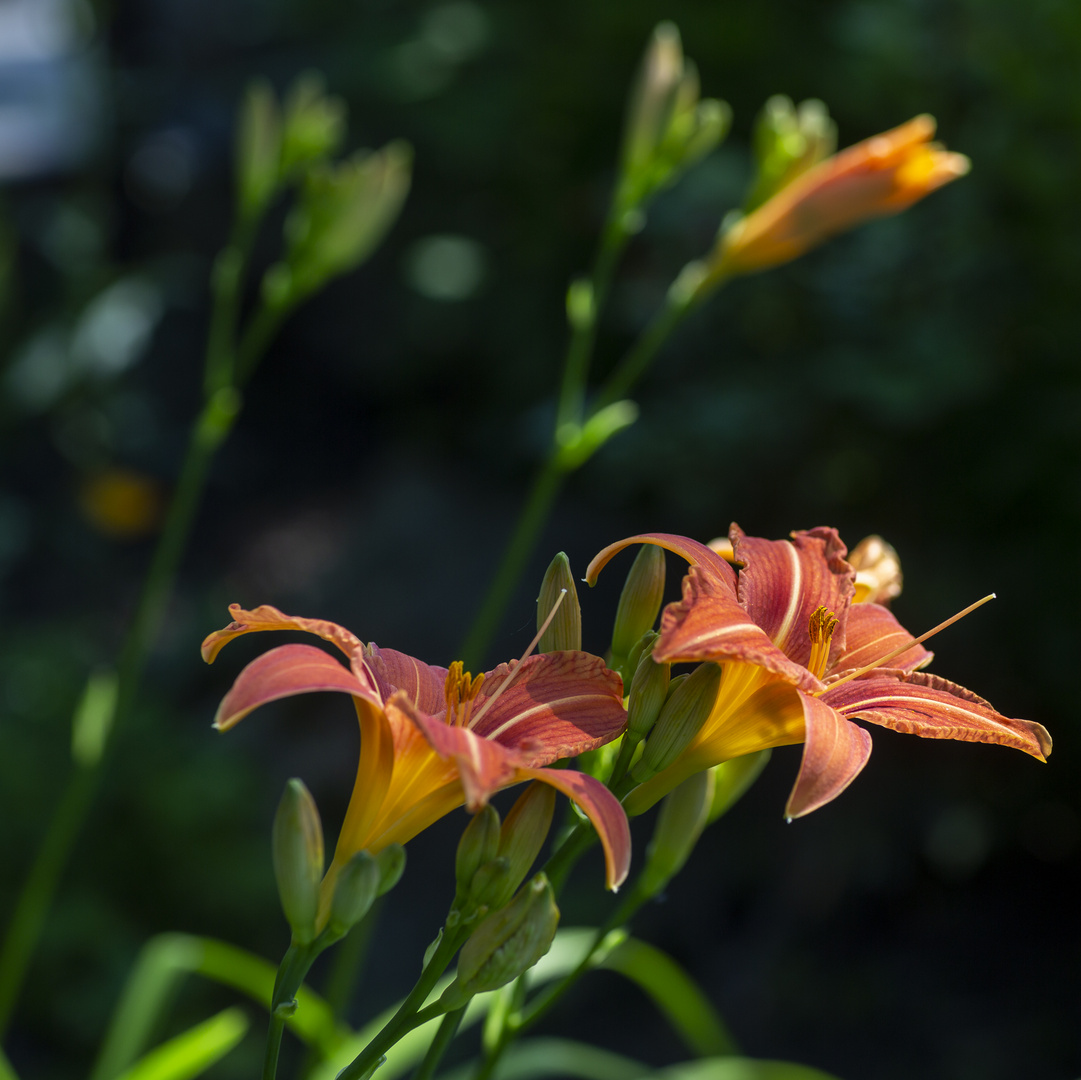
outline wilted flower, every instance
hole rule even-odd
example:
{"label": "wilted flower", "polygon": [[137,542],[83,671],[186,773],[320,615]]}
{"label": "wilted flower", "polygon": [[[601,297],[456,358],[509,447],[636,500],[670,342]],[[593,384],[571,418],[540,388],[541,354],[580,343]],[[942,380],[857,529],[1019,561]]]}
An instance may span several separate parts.
{"label": "wilted flower", "polygon": [[392,844],[405,842],[462,803],[478,811],[495,791],[532,778],[550,785],[573,799],[597,829],[605,852],[609,888],[618,888],[629,868],[630,842],[625,816],[616,799],[596,779],[576,771],[545,766],[595,748],[619,736],[625,724],[621,680],[597,657],[577,651],[535,655],[472,679],[459,662],[447,669],[431,666],[399,652],[363,644],[351,632],[331,622],[287,616],[269,605],[248,612],[232,605],[233,623],[204,640],[203,657],[211,663],[225,643],[245,633],[267,630],[303,630],[336,644],[350,662],[347,668],[318,647],[299,644],[282,645],[255,659],[242,671],[218,710],[214,726],[227,730],[260,705],[288,696],[324,690],[351,694],[361,727],[361,750],[354,789],[323,890],[325,903],[336,872],[359,849],[375,854]]}
{"label": "wilted flower", "polygon": [[1004,717],[976,694],[924,670],[932,657],[881,604],[853,603],[855,571],[845,559],[846,549],[834,529],[822,528],[794,533],[790,542],[748,537],[734,524],[730,532],[739,573],[711,548],[688,538],[666,534],[643,534],[606,547],[591,563],[586,576],[591,584],[612,555],[636,542],[657,544],[683,556],[692,565],[683,583],[683,599],[666,607],[653,656],[671,662],[711,661],[721,664],[723,672],[712,713],[692,741],[673,763],[630,794],[625,803],[630,813],[642,811],[694,772],[767,747],[804,742],[802,766],[785,811],[790,818],[806,814],[837,797],[866,764],[871,748],[869,733],[850,719],[859,718],[909,734],[1008,745],[1044,761],[1051,750],[1051,737],[1039,723]]}

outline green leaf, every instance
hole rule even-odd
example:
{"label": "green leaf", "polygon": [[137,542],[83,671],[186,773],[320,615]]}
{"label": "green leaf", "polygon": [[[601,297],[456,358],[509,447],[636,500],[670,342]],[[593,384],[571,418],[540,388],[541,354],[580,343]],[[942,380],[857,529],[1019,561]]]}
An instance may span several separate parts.
{"label": "green leaf", "polygon": [[241,1009],[235,1007],[226,1009],[209,1019],[157,1047],[120,1075],[119,1080],[189,1080],[200,1075],[233,1049],[247,1033],[249,1023]]}
{"label": "green leaf", "polygon": [[0,1080],[19,1080],[10,1062],[0,1047]]}
{"label": "green leaf", "polygon": [[646,943],[632,938],[625,941],[606,956],[599,966],[618,972],[634,982],[646,993],[692,1051],[702,1056],[734,1053],[737,1047],[723,1022],[699,986],[669,955]]}
{"label": "green leaf", "polygon": [[[119,1001],[90,1080],[114,1080],[139,1056],[151,1040],[155,1028],[186,975],[197,974],[240,991],[268,1009],[277,971],[273,964],[242,949],[212,939],[180,934],[166,934],[153,938],[142,949]],[[298,1010],[286,1023],[299,1038],[316,1047],[323,1056],[329,1056],[352,1033],[336,1024],[329,1006],[317,995],[303,986],[297,994]]]}
{"label": "green leaf", "polygon": [[795,1063],[728,1057],[701,1060],[696,1062],[683,1063],[663,1069],[653,1074],[652,1080],[838,1080],[834,1076],[813,1068]]}
{"label": "green leaf", "polygon": [[[576,1080],[646,1080],[654,1075],[650,1067],[618,1054],[598,1048],[586,1043],[554,1038],[538,1038],[519,1042],[506,1050],[494,1075],[495,1080],[536,1080],[547,1077],[572,1078]],[[475,1063],[447,1073],[441,1080],[468,1080],[475,1073]]]}

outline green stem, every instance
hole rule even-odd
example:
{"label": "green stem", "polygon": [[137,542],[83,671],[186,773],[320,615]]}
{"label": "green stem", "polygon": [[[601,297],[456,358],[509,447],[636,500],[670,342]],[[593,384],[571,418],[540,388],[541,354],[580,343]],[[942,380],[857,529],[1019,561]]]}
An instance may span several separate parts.
{"label": "green stem", "polygon": [[606,224],[591,278],[590,312],[587,318],[574,320],[564,366],[555,431],[557,441],[560,430],[567,424],[582,424],[586,391],[600,313],[607,299],[615,269],[628,237],[623,225],[625,215],[614,207]]}
{"label": "green stem", "polygon": [[566,472],[558,465],[554,451],[537,476],[499,566],[460,653],[467,669],[477,671],[523,569],[534,549],[539,534],[565,478]]}
{"label": "green stem", "polygon": [[68,782],[22,890],[6,934],[0,954],[0,1038],[2,1038],[18,998],[21,985],[35,946],[41,935],[57,885],[97,787],[98,769],[77,767]]}
{"label": "green stem", "polygon": [[438,1067],[457,1032],[465,1012],[466,1005],[445,1014],[439,1028],[430,1045],[423,1060],[414,1075],[412,1080],[432,1080]]}
{"label": "green stem", "polygon": [[262,1075],[262,1080],[275,1080],[280,1048],[290,1004],[295,1009],[295,996],[314,961],[322,950],[322,942],[318,939],[308,945],[290,945],[279,967],[270,1004],[270,1015]]}
{"label": "green stem", "polygon": [[666,305],[654,318],[602,384],[592,408],[593,415],[606,406],[627,396],[652,362],[663,343],[691,309],[693,303],[682,299],[674,299],[670,296]]}
{"label": "green stem", "polygon": [[280,305],[270,306],[263,304],[257,310],[251,319],[237,349],[236,370],[236,386],[243,387],[252,375],[284,320],[292,309],[291,306]]}
{"label": "green stem", "polygon": [[445,930],[440,941],[415,986],[394,1015],[358,1056],[338,1074],[336,1080],[365,1080],[390,1048],[412,1029],[442,1013],[444,1009],[438,1001],[422,1009],[424,1002],[468,935],[468,931],[460,929],[454,932]]}

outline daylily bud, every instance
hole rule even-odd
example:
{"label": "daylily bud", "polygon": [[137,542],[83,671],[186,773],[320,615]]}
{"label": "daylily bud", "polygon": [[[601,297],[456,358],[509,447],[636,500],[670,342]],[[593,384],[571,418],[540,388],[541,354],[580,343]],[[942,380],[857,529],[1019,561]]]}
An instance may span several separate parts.
{"label": "daylily bud", "polygon": [[500,818],[494,807],[488,805],[474,815],[463,832],[457,848],[455,868],[458,894],[463,897],[469,894],[472,882],[478,870],[497,856],[500,838]]}
{"label": "daylily bud", "polygon": [[855,145],[813,166],[750,214],[736,218],[724,227],[710,261],[710,272],[703,289],[726,277],[758,271],[792,260],[836,234],[876,217],[899,213],[934,190],[968,173],[971,164],[965,155],[947,152],[930,140],[935,130],[935,120],[924,114],[895,129]]}
{"label": "daylily bud", "polygon": [[621,179],[616,202],[622,211],[621,224],[625,232],[633,231],[635,211],[658,191],[672,183],[692,164],[717,145],[728,131],[731,111],[726,103],[709,99],[700,102],[698,77],[692,63],[684,60],[678,29],[672,23],[663,22],[655,29],[630,96],[623,146]]}
{"label": "daylily bud", "polygon": [[662,802],[652,838],[646,850],[646,863],[637,887],[649,896],[658,894],[686,862],[707,823],[714,796],[714,778],[711,770],[705,770],[691,776],[672,791]]}
{"label": "daylily bud", "polygon": [[378,893],[380,882],[380,871],[377,859],[365,851],[356,852],[338,874],[335,881],[327,925],[334,937],[342,937],[366,915]]}
{"label": "daylily bud", "polygon": [[340,146],[345,132],[346,112],[344,104],[340,99],[326,95],[323,77],[317,73],[310,72],[298,77],[285,97],[281,155],[281,169],[283,177],[334,154]]}
{"label": "daylily bud", "polygon": [[716,820],[738,801],[760,775],[771,755],[771,750],[767,749],[740,756],[721,763],[709,770],[714,778],[712,803],[709,809],[707,824]]}
{"label": "daylily bud", "polygon": [[544,874],[539,874],[505,907],[487,916],[464,945],[459,956],[457,976],[439,1000],[449,1009],[459,1008],[475,995],[502,987],[530,968],[549,951],[558,925],[559,913],[550,884]]}
{"label": "daylily bud", "polygon": [[547,837],[553,818],[556,801],[556,789],[547,784],[532,782],[516,801],[504,820],[499,841],[499,855],[507,860],[507,869],[505,890],[490,901],[490,906],[499,907],[506,903],[531,869]]}
{"label": "daylily bud", "polygon": [[400,844],[392,844],[378,853],[376,859],[380,873],[380,878],[377,895],[381,896],[391,890],[398,882],[404,872],[406,861],[406,853],[404,847]]}
{"label": "daylily bud", "polygon": [[[566,554],[560,551],[552,560],[543,578],[537,602],[537,625],[538,631],[558,602],[559,606],[538,644],[538,652],[543,653],[565,650],[580,651],[582,642],[581,611],[574,578]],[[560,601],[560,594],[565,592],[566,596]]]}
{"label": "daylily bud", "polygon": [[306,787],[300,779],[291,779],[287,784],[273,823],[272,842],[274,870],[283,911],[292,930],[295,942],[302,945],[310,943],[316,935],[316,921],[319,898],[319,890],[324,864],[323,836],[317,807]]}
{"label": "daylily bud", "polygon": [[619,601],[614,623],[611,649],[614,664],[618,664],[630,654],[632,648],[655,623],[663,600],[666,574],[664,552],[658,545],[646,544],[641,547],[627,576]]}
{"label": "daylily bud", "polygon": [[902,592],[903,577],[900,562],[896,550],[879,536],[874,535],[864,538],[848,555],[847,560],[856,570],[854,603],[866,602],[886,604]]}
{"label": "daylily bud", "polygon": [[646,743],[642,756],[631,772],[633,777],[640,784],[671,764],[689,744],[708,718],[715,702],[722,669],[716,664],[708,662],[700,665],[670,694]]}
{"label": "daylily bud", "polygon": [[639,742],[650,733],[665,703],[670,683],[670,664],[655,661],[652,656],[652,642],[643,652],[632,679],[628,703],[628,720],[627,737],[634,742]]}
{"label": "daylily bud", "polygon": [[236,146],[236,169],[239,207],[241,216],[249,219],[257,217],[268,205],[279,185],[282,151],[282,126],[280,112],[272,88],[263,79],[249,85],[238,119]]}
{"label": "daylily bud", "polygon": [[836,147],[836,125],[831,121],[826,106],[815,98],[801,103],[797,109],[788,97],[778,94],[768,100],[756,123],[753,142],[759,170],[744,206],[744,212],[749,213],[820,161],[832,154]]}
{"label": "daylily bud", "polygon": [[[298,202],[286,222],[289,302],[294,303],[320,288],[327,281],[356,267],[368,257],[396,219],[409,188],[412,152],[406,143],[397,140],[376,152],[363,151],[336,165],[318,164],[308,170]],[[283,280],[281,272],[271,267],[266,288]]]}

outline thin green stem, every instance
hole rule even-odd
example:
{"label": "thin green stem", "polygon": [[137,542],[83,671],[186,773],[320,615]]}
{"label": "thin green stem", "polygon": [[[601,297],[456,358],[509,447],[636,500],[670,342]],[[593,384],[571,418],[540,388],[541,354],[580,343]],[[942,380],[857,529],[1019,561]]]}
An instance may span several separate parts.
{"label": "thin green stem", "polygon": [[295,996],[314,961],[322,950],[322,938],[307,945],[290,944],[279,967],[271,999],[269,1020],[262,1075],[262,1080],[275,1080],[280,1048],[289,1008],[295,1008]]}
{"label": "thin green stem", "polygon": [[445,931],[416,984],[394,1015],[358,1056],[338,1074],[337,1080],[365,1080],[390,1048],[412,1029],[445,1011],[438,1001],[426,1008],[421,1007],[469,933],[459,928],[455,932]]}
{"label": "thin green stem", "polygon": [[567,424],[582,424],[586,391],[600,313],[607,299],[618,260],[626,245],[628,235],[623,225],[625,215],[614,206],[606,224],[590,281],[590,299],[588,317],[572,318],[572,332],[565,360],[555,430],[557,441],[560,430]]}
{"label": "thin green stem", "polygon": [[460,656],[469,670],[477,670],[523,569],[534,549],[539,535],[567,474],[559,465],[554,451],[538,474],[503,555],[502,559],[468,635],[460,650]]}
{"label": "thin green stem", "polygon": [[19,897],[0,952],[0,1039],[4,1033],[18,999],[21,985],[34,949],[43,929],[57,885],[96,790],[98,770],[76,766],[67,784]]}
{"label": "thin green stem", "polygon": [[592,409],[594,414],[606,406],[627,396],[648,368],[665,341],[691,308],[691,303],[683,300],[675,300],[670,296],[664,308],[659,312],[601,385]]}
{"label": "thin green stem", "polygon": [[423,1060],[414,1075],[412,1080],[432,1080],[438,1067],[457,1032],[465,1012],[466,1005],[446,1013],[429,1047]]}
{"label": "thin green stem", "polygon": [[243,387],[248,382],[284,320],[292,309],[290,306],[279,305],[273,306],[263,304],[255,311],[242,337],[237,351],[236,368],[236,386]]}

